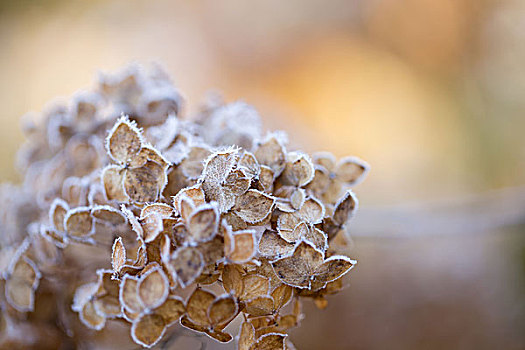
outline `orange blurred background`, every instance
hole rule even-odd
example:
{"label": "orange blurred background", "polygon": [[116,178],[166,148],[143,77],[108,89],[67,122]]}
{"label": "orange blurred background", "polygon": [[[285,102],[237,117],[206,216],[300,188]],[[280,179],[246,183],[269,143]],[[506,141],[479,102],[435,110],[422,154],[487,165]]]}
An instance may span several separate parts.
{"label": "orange blurred background", "polygon": [[355,221],[355,246],[351,254],[360,261],[345,291],[331,299],[327,310],[319,311],[308,305],[304,325],[291,335],[298,349],[348,349],[525,349],[525,190],[525,95],[525,1],[516,0],[359,0],[219,1],[53,0],[0,0],[0,103],[2,107],[0,137],[1,181],[19,181],[14,165],[15,152],[23,141],[18,119],[29,110],[42,111],[48,101],[91,86],[98,70],[111,71],[133,61],[142,63],[159,62],[166,68],[186,98],[186,115],[194,111],[209,89],[221,91],[229,102],[240,98],[258,108],[266,128],[287,130],[292,144],[308,151],[327,150],[339,155],[357,155],[372,165],[370,176],[356,191],[361,201],[362,215]]}

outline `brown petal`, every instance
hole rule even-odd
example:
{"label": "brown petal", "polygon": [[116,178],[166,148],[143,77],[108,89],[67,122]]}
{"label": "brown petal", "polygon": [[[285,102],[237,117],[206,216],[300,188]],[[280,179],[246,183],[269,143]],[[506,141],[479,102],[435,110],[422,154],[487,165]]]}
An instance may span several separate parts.
{"label": "brown petal", "polygon": [[110,132],[106,140],[106,147],[111,158],[117,162],[123,164],[127,162],[140,151],[142,144],[142,139],[141,132],[137,127],[135,123],[129,121],[128,116],[124,116],[119,119]]}
{"label": "brown petal", "polygon": [[91,215],[96,219],[104,223],[116,226],[126,223],[126,219],[124,215],[118,210],[114,208],[107,205],[95,205],[91,211]]}
{"label": "brown petal", "polygon": [[259,243],[258,250],[259,254],[268,259],[273,260],[286,256],[292,253],[294,249],[294,244],[289,243],[285,240],[279,235],[273,231],[266,230],[263,234]]}
{"label": "brown petal", "polygon": [[257,275],[251,274],[253,275],[247,275],[243,277],[243,293],[240,297],[241,300],[248,300],[256,298],[256,297],[268,295],[270,284],[269,279],[261,275]]}
{"label": "brown petal", "polygon": [[259,146],[254,153],[259,163],[266,166],[270,167],[276,176],[280,175],[284,168],[286,159],[284,146],[283,146],[275,135],[270,135],[263,143],[259,145]]}
{"label": "brown petal", "polygon": [[143,306],[148,309],[153,309],[161,305],[167,298],[169,291],[169,283],[165,274],[161,268],[156,268],[143,275],[138,284],[138,294]]}
{"label": "brown petal", "polygon": [[241,325],[238,342],[238,350],[249,350],[251,346],[255,344],[256,341],[255,336],[255,330],[253,326],[250,322],[245,321]]}
{"label": "brown petal", "polygon": [[352,191],[348,190],[345,194],[336,205],[333,216],[333,220],[335,224],[342,226],[354,215],[356,210],[357,210],[358,204],[357,198],[355,196]]}
{"label": "brown petal", "polygon": [[155,162],[149,161],[139,168],[128,169],[124,178],[124,188],[126,193],[132,201],[141,203],[146,202],[154,202],[158,197],[165,185],[167,180],[164,168]]}
{"label": "brown petal", "polygon": [[127,275],[123,277],[123,278],[120,284],[120,291],[119,296],[120,302],[124,308],[134,313],[141,312],[143,308],[138,296],[138,279],[131,276]]}
{"label": "brown petal", "polygon": [[112,249],[112,268],[115,274],[118,274],[126,262],[126,251],[125,247],[122,242],[122,238],[118,237],[114,242]]}
{"label": "brown petal", "polygon": [[249,261],[254,257],[256,251],[255,230],[244,230],[246,231],[227,232],[225,235],[225,256],[231,261],[235,263],[245,263]]}
{"label": "brown petal", "polygon": [[162,203],[152,203],[154,204],[149,204],[144,207],[141,211],[140,218],[144,218],[149,215],[154,213],[160,215],[162,219],[164,219],[171,218],[174,213],[172,207],[166,204]]}
{"label": "brown petal", "polygon": [[101,315],[107,318],[113,318],[117,317],[121,315],[121,306],[118,297],[111,295],[107,295],[93,299],[93,304],[96,310],[97,314]]}
{"label": "brown petal", "polygon": [[299,187],[305,186],[313,179],[314,175],[314,166],[310,158],[305,154],[297,152],[290,152],[288,155],[288,160],[282,175],[284,183]]}
{"label": "brown petal", "polygon": [[237,313],[238,308],[235,300],[232,296],[228,295],[224,295],[215,299],[209,307],[208,312],[208,317],[211,324],[214,328],[222,329],[227,324],[232,320]]}
{"label": "brown petal", "polygon": [[124,178],[125,170],[118,166],[113,165],[109,165],[103,169],[102,174],[102,183],[104,187],[105,193],[108,200],[115,200],[121,202],[125,202],[130,200],[124,191]]}
{"label": "brown petal", "polygon": [[162,317],[156,314],[147,314],[134,321],[131,330],[132,339],[138,344],[148,348],[154,346],[162,337],[165,331],[166,326],[164,321]]}
{"label": "brown petal", "polygon": [[271,295],[274,301],[274,308],[275,310],[279,310],[289,302],[292,296],[293,289],[290,286],[283,284],[276,288],[275,288]]}
{"label": "brown petal", "polygon": [[64,219],[64,225],[68,234],[71,236],[82,238],[88,236],[93,233],[93,218],[90,213],[91,211],[89,207],[79,207],[68,211]]}
{"label": "brown petal", "polygon": [[262,192],[251,189],[241,196],[237,198],[234,210],[237,215],[246,222],[253,224],[261,221],[270,214],[275,202],[274,198]]}
{"label": "brown petal", "polygon": [[337,159],[336,158],[332,153],[326,152],[317,152],[312,155],[312,160],[313,160],[315,164],[319,165],[325,168],[326,170],[331,171],[335,170],[336,163]]}
{"label": "brown petal", "polygon": [[257,341],[257,343],[252,346],[250,350],[285,350],[285,340],[287,335],[283,334],[273,333],[269,333],[260,337]]}
{"label": "brown petal", "polygon": [[224,151],[220,151],[213,154],[205,161],[202,179],[203,179],[203,188],[206,193],[206,188],[205,183],[214,183],[219,184],[224,182],[234,167],[237,163],[238,159],[238,149],[234,148],[231,148]]}
{"label": "brown petal", "polygon": [[142,226],[144,234],[144,241],[147,243],[153,242],[163,230],[163,223],[161,215],[154,212],[146,216],[141,219],[142,223]]}
{"label": "brown petal", "polygon": [[304,241],[301,241],[295,248],[293,255],[271,262],[276,274],[282,282],[291,286],[301,288],[310,288],[312,276],[316,273],[318,267],[323,264],[323,253],[314,248],[311,244]]}
{"label": "brown petal", "polygon": [[231,264],[227,264],[224,268],[222,272],[222,278],[224,289],[228,292],[237,296],[241,296],[243,292],[243,284],[242,275],[243,271],[241,267],[237,265]]}
{"label": "brown petal", "polygon": [[100,330],[104,328],[106,319],[96,311],[92,300],[85,303],[80,313],[80,319],[84,325],[92,329],[96,330]]}
{"label": "brown petal", "polygon": [[177,296],[169,296],[163,304],[154,310],[154,313],[162,317],[166,326],[168,326],[178,321],[181,316],[185,313],[185,306],[183,301]]}
{"label": "brown petal", "polygon": [[311,287],[312,290],[317,290],[322,288],[326,286],[330,282],[336,280],[345,274],[353,268],[357,262],[354,260],[352,260],[345,256],[333,256],[327,259],[326,259],[324,263],[316,269],[315,274],[315,278],[312,280]]}
{"label": "brown petal", "polygon": [[195,242],[202,242],[211,240],[216,234],[218,229],[219,215],[215,206],[209,205],[202,205],[194,211],[191,215],[189,219],[188,226],[188,230],[190,234],[191,240]]}
{"label": "brown petal", "polygon": [[53,202],[50,209],[49,214],[50,221],[55,229],[62,232],[65,231],[64,224],[64,218],[66,214],[69,209],[69,205],[64,201],[60,199],[56,198]]}
{"label": "brown petal", "polygon": [[338,179],[346,183],[350,186],[353,186],[361,182],[366,176],[370,168],[368,164],[362,160],[356,157],[347,157],[340,160],[337,166],[336,172]]}
{"label": "brown petal", "polygon": [[214,301],[216,297],[211,293],[207,291],[197,288],[192,294],[188,300],[187,305],[187,313],[189,317],[195,324],[199,326],[206,327],[211,325],[208,316],[208,310]]}
{"label": "brown petal", "polygon": [[263,316],[270,315],[274,312],[274,301],[272,297],[268,296],[260,296],[245,302],[245,312],[254,317],[259,317]]}
{"label": "brown petal", "polygon": [[179,247],[173,254],[168,265],[170,270],[172,270],[176,278],[183,288],[184,288],[193,282],[201,274],[204,264],[201,252],[196,247]]}

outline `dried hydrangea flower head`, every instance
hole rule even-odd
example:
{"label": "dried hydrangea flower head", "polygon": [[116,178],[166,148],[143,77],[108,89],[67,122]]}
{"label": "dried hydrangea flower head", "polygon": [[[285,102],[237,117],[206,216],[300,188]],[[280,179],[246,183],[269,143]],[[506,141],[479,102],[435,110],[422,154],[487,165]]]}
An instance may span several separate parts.
{"label": "dried hydrangea flower head", "polygon": [[[241,350],[268,349],[295,349],[287,334],[302,320],[301,301],[310,297],[320,309],[326,307],[326,297],[343,289],[343,278],[357,263],[346,255],[349,221],[354,215],[359,202],[350,188],[366,177],[368,165],[356,157],[337,159],[329,153],[308,154],[290,148],[283,132],[263,133],[258,113],[250,106],[241,102],[226,104],[216,99],[202,108],[198,115],[181,118],[181,97],[165,74],[157,68],[148,71],[133,66],[115,74],[101,75],[95,90],[75,95],[69,104],[51,106],[41,116],[24,126],[28,141],[19,152],[18,164],[26,179],[20,187],[5,185],[1,188],[0,237],[1,316],[0,347],[42,348],[75,347],[96,341],[88,329],[103,333],[119,321],[129,324],[128,332],[132,341],[144,347],[153,347],[169,334],[183,329],[205,335],[219,342],[228,342],[235,338]],[[241,326],[236,335],[229,326],[236,320]],[[24,337],[18,329],[28,329],[34,336]],[[45,304],[57,306],[52,310],[42,308]]]}

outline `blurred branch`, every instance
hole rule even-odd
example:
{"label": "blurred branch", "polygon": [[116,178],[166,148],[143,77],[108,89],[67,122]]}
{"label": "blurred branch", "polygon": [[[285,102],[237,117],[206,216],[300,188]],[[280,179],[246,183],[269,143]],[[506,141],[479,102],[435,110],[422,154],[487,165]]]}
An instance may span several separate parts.
{"label": "blurred branch", "polygon": [[500,228],[525,224],[525,187],[517,187],[491,191],[483,194],[440,201],[397,206],[379,207],[362,207],[351,226],[351,233],[353,237],[389,237],[396,238],[453,235],[478,234],[489,232]]}

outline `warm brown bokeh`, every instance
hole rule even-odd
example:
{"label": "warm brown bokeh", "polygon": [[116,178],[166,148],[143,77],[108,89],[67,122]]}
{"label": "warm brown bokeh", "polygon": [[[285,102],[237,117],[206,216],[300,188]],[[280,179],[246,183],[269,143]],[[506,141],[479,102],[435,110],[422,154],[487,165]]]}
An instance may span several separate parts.
{"label": "warm brown bokeh", "polygon": [[[524,349],[523,330],[525,326],[525,244],[523,215],[515,215],[508,228],[505,214],[525,207],[524,190],[516,189],[513,201],[502,200],[490,216],[493,227],[480,229],[477,221],[485,218],[467,215],[471,207],[451,200],[502,188],[525,185],[525,40],[525,5],[523,1],[423,0],[242,1],[238,0],[214,1],[42,1],[0,2],[0,103],[2,107],[0,137],[0,180],[18,181],[13,159],[23,139],[19,126],[20,116],[30,110],[41,111],[55,96],[67,96],[90,85],[97,70],[112,70],[131,61],[158,62],[164,65],[186,97],[186,112],[191,112],[209,89],[221,90],[228,100],[243,99],[257,107],[268,129],[285,129],[294,143],[309,151],[324,149],[341,156],[349,154],[360,156],[373,166],[369,178],[356,189],[365,215],[356,227],[354,255],[359,261],[349,289],[332,299],[326,311],[309,310],[302,327],[292,337],[299,349],[319,349],[331,342],[333,349]],[[381,220],[396,233],[384,232],[385,238],[359,238]],[[416,226],[419,238],[397,238],[395,234]],[[420,224],[421,215],[436,210],[435,220]],[[490,197],[480,196],[474,202],[482,207]],[[443,231],[443,236],[424,237],[427,232]],[[381,215],[392,210],[401,210],[398,216]],[[459,226],[464,235],[454,236]]]}

